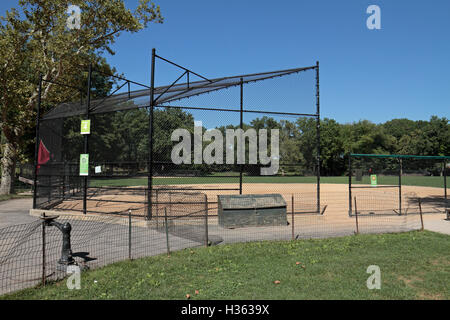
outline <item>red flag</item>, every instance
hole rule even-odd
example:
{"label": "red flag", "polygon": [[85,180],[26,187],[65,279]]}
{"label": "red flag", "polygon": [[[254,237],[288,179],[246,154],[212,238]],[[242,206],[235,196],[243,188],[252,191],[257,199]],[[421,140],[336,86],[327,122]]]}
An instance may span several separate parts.
{"label": "red flag", "polygon": [[50,159],[50,153],[43,143],[41,139],[40,142],[38,153],[38,162],[37,171],[39,170],[40,166],[41,165],[46,164]]}

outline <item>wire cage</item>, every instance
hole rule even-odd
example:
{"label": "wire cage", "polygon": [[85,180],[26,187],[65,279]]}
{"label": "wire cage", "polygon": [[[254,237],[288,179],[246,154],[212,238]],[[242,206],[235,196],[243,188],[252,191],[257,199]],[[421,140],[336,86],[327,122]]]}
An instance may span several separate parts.
{"label": "wire cage", "polygon": [[[349,197],[348,201],[349,215],[357,214],[390,214],[397,215],[419,213],[442,213],[449,207],[447,177],[449,170],[447,166],[450,157],[446,156],[387,155],[369,154],[349,154],[349,173],[348,193]],[[430,188],[436,191],[430,196]]]}
{"label": "wire cage", "polygon": [[[255,182],[276,182],[280,179],[293,179],[299,183],[307,178],[316,197],[316,212],[320,212],[320,143],[319,64],[307,67],[210,79],[159,56],[153,50],[151,82],[149,86],[102,72],[90,67],[87,73],[88,92],[80,97],[80,101],[60,103],[41,115],[40,99],[38,108],[36,140],[33,209],[68,210],[97,213],[127,214],[130,209],[136,215],[151,219],[157,212],[161,199],[174,192],[191,193],[190,203],[196,201],[198,193],[206,194],[209,204],[214,207],[218,193],[244,193],[243,184]],[[182,72],[170,85],[155,87],[155,62],[169,65]],[[98,76],[120,83],[110,95],[93,94],[91,80]],[[313,136],[301,137],[297,130],[300,126],[312,128]],[[88,132],[83,134],[80,123],[89,119]],[[180,153],[174,151],[182,142],[185,147]],[[184,209],[197,210],[195,205],[186,205]],[[256,148],[264,146],[265,154]],[[200,207],[204,199],[198,196]],[[299,152],[300,144],[306,152]],[[83,160],[88,164],[83,169]]]}

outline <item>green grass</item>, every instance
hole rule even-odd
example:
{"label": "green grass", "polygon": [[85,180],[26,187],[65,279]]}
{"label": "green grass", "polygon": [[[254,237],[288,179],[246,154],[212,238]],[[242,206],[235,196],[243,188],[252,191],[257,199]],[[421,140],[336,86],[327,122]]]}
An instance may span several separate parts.
{"label": "green grass", "polygon": [[[338,238],[315,240],[253,242],[204,248],[188,249],[172,253],[170,257],[163,255],[118,263],[81,274],[81,290],[68,290],[64,281],[41,287],[26,290],[2,297],[6,299],[185,299],[186,293],[195,299],[450,299],[450,293],[450,236],[425,231],[395,234],[350,236]],[[369,276],[366,272],[368,265],[378,265],[381,270],[381,290],[369,290],[365,284]]]}
{"label": "green grass", "polygon": [[[238,176],[234,177],[228,177],[222,178],[213,175],[202,177],[185,177],[153,178],[153,185],[160,185],[193,184],[214,184],[233,183],[238,184],[239,180]],[[310,176],[306,177],[290,176],[243,176],[243,183],[316,183],[316,177]],[[138,178],[96,179],[98,180],[91,179],[90,186],[94,187],[101,186],[147,186],[147,177]],[[402,185],[437,187],[443,187],[443,178],[436,176],[402,176]],[[328,184],[348,184],[348,177],[321,177],[321,183]],[[398,185],[398,178],[393,176],[378,176],[378,184],[393,185]],[[353,179],[352,182],[356,184],[370,184],[369,177],[364,176],[362,182],[358,182]]]}

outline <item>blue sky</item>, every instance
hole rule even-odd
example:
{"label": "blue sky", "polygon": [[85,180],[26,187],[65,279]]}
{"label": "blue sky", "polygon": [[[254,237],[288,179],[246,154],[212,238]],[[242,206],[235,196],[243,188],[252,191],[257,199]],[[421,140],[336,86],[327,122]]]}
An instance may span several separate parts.
{"label": "blue sky", "polygon": [[[379,123],[395,118],[403,118],[428,120],[432,115],[450,118],[450,0],[422,1],[375,1],[352,0],[340,1],[288,1],[212,0],[174,1],[161,0],[154,2],[160,5],[165,21],[160,25],[150,24],[148,29],[135,34],[122,34],[112,48],[117,52],[114,56],[107,56],[108,62],[131,79],[149,84],[151,50],[154,46],[159,54],[210,78],[232,75],[312,65],[320,61],[321,116],[333,118],[342,123],[366,119]],[[369,30],[366,26],[366,8],[373,3],[381,8],[381,30]],[[174,74],[161,67],[157,72],[157,85],[167,84],[173,81]],[[2,1],[0,8],[2,12],[15,5],[15,1]],[[138,1],[126,0],[127,7],[135,8]]]}

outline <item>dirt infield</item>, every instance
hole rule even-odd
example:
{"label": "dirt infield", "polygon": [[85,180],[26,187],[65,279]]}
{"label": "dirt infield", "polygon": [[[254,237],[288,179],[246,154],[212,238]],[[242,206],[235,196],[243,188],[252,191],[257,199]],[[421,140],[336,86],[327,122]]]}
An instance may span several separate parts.
{"label": "dirt infield", "polygon": [[[236,184],[209,184],[205,185],[193,184],[191,185],[157,186],[154,191],[153,200],[156,204],[153,211],[156,216],[163,216],[165,207],[169,209],[170,214],[199,211],[204,210],[204,194],[208,200],[208,215],[217,215],[217,196],[221,194],[238,194],[236,190],[215,190],[236,188]],[[136,187],[130,187],[134,192],[128,192],[124,189],[113,189],[106,193],[89,194],[87,203],[88,211],[99,213],[107,213],[116,212],[126,213],[131,209],[133,214],[146,216],[146,196],[145,189]],[[292,198],[294,198],[294,212],[312,212],[317,209],[316,184],[282,184],[278,183],[268,184],[249,183],[243,185],[243,194],[281,193],[286,200],[288,212],[292,212]],[[398,205],[399,201],[398,188],[358,188],[352,189],[352,206],[354,211],[356,197],[358,213],[390,213],[394,215],[398,212]],[[408,186],[402,186],[402,213],[419,213],[419,197],[423,213],[443,212],[443,188]],[[342,220],[348,218],[349,206],[349,199],[348,184],[320,184],[320,209],[328,219]],[[188,204],[174,204],[169,207],[166,203],[177,201],[169,198],[160,188],[166,189],[171,187],[182,189],[189,193],[180,201]],[[57,205],[54,210],[82,211],[82,202],[79,198],[66,200]],[[196,191],[199,189],[211,189],[204,191]]]}
{"label": "dirt infield", "polygon": [[[58,204],[53,210],[64,210],[64,214],[86,218],[98,216],[102,218],[106,214],[117,213],[127,215],[129,208],[134,215],[132,219],[134,226],[153,228],[161,231],[162,226],[167,225],[169,233],[179,238],[184,238],[200,243],[202,239],[220,239],[217,243],[227,243],[260,240],[282,240],[319,238],[352,235],[356,233],[374,233],[403,232],[421,229],[425,224],[436,223],[440,226],[448,223],[445,219],[443,198],[444,192],[442,188],[406,186],[402,188],[402,214],[398,215],[399,205],[398,188],[356,188],[351,191],[356,200],[359,216],[349,216],[349,197],[348,186],[344,184],[320,184],[321,194],[320,209],[323,214],[317,214],[316,184],[244,184],[243,194],[258,194],[277,193],[282,194],[287,204],[287,224],[233,228],[225,228],[219,224],[217,213],[217,194],[237,194],[237,191],[216,189],[236,188],[236,184],[222,185],[211,184],[207,185],[180,185],[172,186],[182,190],[172,193],[167,193],[168,185],[156,187],[153,194],[152,219],[147,221],[145,188],[108,188],[105,195],[98,192],[90,194],[87,203],[88,215],[79,214],[82,209],[82,200],[66,200]],[[418,215],[420,198],[423,215]],[[165,223],[164,211],[168,213],[168,224]],[[207,188],[211,190],[199,192],[199,188]],[[208,207],[208,218],[204,215]],[[40,215],[42,210],[33,214]],[[58,214],[57,211],[48,214]]]}
{"label": "dirt infield", "polygon": [[[294,212],[303,210],[299,206],[305,207],[305,211],[314,211],[316,208],[316,184],[258,184],[243,184],[243,194],[281,193],[287,202],[288,212],[291,212],[292,204],[292,196],[294,196]],[[420,198],[422,210],[427,213],[442,212],[444,190],[441,188],[410,186],[402,186],[402,213],[419,213],[417,199]],[[358,211],[374,211],[378,210],[395,214],[392,210],[397,208],[399,200],[398,193],[398,188],[370,188],[352,189],[352,205],[354,211],[354,196],[359,204]],[[348,185],[342,184],[320,184],[320,193],[321,211],[325,210],[323,214],[329,218],[340,220],[348,218],[349,204],[349,194]],[[232,194],[236,191],[222,191],[210,190],[212,191],[203,191],[207,195],[210,202],[213,198],[215,202],[218,194]],[[217,213],[216,206],[210,205],[212,215]],[[215,188],[221,186],[213,185],[203,185],[204,188]],[[199,188],[199,184],[191,187]]]}

